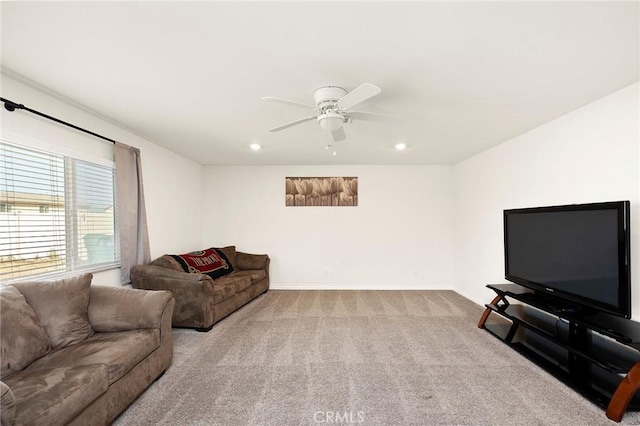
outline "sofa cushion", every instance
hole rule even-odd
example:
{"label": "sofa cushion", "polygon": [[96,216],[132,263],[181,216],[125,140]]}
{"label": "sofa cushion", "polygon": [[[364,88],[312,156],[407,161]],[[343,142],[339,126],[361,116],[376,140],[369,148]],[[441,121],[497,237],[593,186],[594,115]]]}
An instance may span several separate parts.
{"label": "sofa cushion", "polygon": [[249,275],[245,274],[241,272],[236,272],[221,278],[214,283],[214,289],[216,285],[232,285],[237,293],[249,287],[252,283]]}
{"label": "sofa cushion", "polygon": [[26,369],[31,370],[46,370],[63,367],[102,364],[108,366],[108,380],[110,384],[119,379],[160,346],[160,334],[158,329],[143,329],[108,333],[96,333],[86,341],[57,350],[33,363]]}
{"label": "sofa cushion", "polygon": [[222,302],[233,297],[236,293],[236,286],[230,282],[226,284],[222,283],[215,283],[213,288],[212,295],[212,303],[217,304]]}
{"label": "sofa cushion", "polygon": [[255,283],[266,278],[267,276],[266,271],[262,269],[258,270],[245,270],[239,271],[233,274],[239,277],[249,277],[251,281],[251,284]]}
{"label": "sofa cushion", "polygon": [[225,246],[227,247],[217,248],[215,249],[223,253],[227,258],[231,264],[234,270],[237,271],[239,270],[237,260],[237,254],[236,247],[234,246]]}
{"label": "sofa cushion", "polygon": [[103,365],[64,367],[45,370],[34,370],[28,369],[17,372],[6,378],[5,383],[11,388],[16,402],[16,425],[57,425],[66,424],[79,414],[88,405],[108,390],[108,380],[107,367]]}
{"label": "sofa cushion", "polygon": [[15,398],[10,388],[4,383],[0,381],[0,422],[3,426],[6,425],[13,425],[15,422]]}
{"label": "sofa cushion", "polygon": [[92,274],[84,274],[79,276],[48,282],[25,282],[13,284],[25,297],[28,303],[32,307],[46,331],[50,341],[54,348],[59,348],[85,340],[92,335],[93,331],[88,318],[88,307],[90,295],[90,289]]}
{"label": "sofa cushion", "polygon": [[180,255],[169,255],[180,264],[185,272],[204,274],[208,275],[213,279],[215,279],[234,272],[232,264],[224,253],[213,248],[203,250]]}
{"label": "sofa cushion", "polygon": [[21,370],[37,359],[45,355],[51,351],[51,344],[45,330],[33,309],[17,288],[13,286],[1,286],[0,292],[0,376],[3,378],[10,373]]}
{"label": "sofa cushion", "polygon": [[268,255],[264,254],[253,254],[238,252],[237,254],[238,268],[241,270],[256,270],[263,269],[267,270],[270,263],[270,259]]}

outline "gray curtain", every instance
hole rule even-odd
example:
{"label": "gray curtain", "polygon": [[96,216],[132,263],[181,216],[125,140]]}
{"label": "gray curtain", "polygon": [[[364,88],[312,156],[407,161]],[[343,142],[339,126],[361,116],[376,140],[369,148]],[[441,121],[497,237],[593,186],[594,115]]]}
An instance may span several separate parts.
{"label": "gray curtain", "polygon": [[116,179],[116,190],[121,264],[121,282],[125,284],[130,282],[130,270],[132,266],[150,262],[150,254],[143,186],[140,153],[138,149],[116,142],[115,147]]}

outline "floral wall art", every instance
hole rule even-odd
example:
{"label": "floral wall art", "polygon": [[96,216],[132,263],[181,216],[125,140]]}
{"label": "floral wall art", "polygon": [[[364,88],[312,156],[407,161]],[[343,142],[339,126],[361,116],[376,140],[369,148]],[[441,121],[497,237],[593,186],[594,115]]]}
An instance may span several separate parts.
{"label": "floral wall art", "polygon": [[287,177],[285,180],[285,200],[286,206],[358,206],[358,177]]}

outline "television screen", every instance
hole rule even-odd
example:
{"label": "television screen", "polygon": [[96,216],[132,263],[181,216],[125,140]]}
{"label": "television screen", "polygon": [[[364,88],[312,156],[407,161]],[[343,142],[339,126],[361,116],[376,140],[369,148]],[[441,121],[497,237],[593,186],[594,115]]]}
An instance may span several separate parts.
{"label": "television screen", "polygon": [[505,259],[505,270],[507,279],[535,290],[556,296],[586,307],[630,318],[629,229],[629,202],[603,203],[505,210],[504,215]]}

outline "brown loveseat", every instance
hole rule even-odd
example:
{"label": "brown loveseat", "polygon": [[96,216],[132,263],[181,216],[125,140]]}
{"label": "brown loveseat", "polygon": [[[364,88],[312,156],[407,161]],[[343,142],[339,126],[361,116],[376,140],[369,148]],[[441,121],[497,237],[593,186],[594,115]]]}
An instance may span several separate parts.
{"label": "brown loveseat", "polygon": [[176,301],[176,306],[173,316],[173,326],[178,327],[189,327],[201,331],[208,331],[220,320],[268,290],[270,256],[263,254],[252,254],[236,251],[235,245],[216,249],[224,254],[230,265],[224,265],[234,272],[216,279],[204,273],[186,272],[183,266],[175,260],[175,256],[165,255],[153,260],[150,264],[134,266],[131,271],[132,286],[139,289],[171,291]]}
{"label": "brown loveseat", "polygon": [[0,287],[0,318],[1,362],[0,401],[2,426],[19,425],[107,425],[172,364],[173,352],[171,318],[175,302],[170,293],[144,291],[118,287],[91,286],[92,274],[86,274],[78,277],[51,282],[36,282],[18,283]]}

